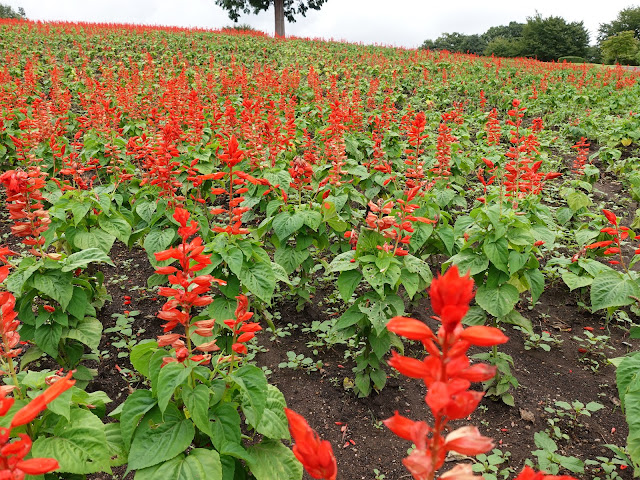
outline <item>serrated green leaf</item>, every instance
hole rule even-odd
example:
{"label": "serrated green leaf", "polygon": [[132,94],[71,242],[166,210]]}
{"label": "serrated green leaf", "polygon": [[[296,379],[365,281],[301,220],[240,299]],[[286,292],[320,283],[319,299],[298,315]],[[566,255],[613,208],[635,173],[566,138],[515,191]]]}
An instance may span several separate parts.
{"label": "serrated green leaf", "polygon": [[276,235],[281,241],[287,238],[292,234],[300,229],[305,224],[305,216],[299,212],[291,212],[285,211],[276,215],[273,220],[272,226]]}
{"label": "serrated green leaf", "polygon": [[136,480],[222,480],[222,466],[218,452],[213,450],[197,448],[190,451],[188,456],[181,454],[161,464],[150,467],[137,471],[134,478]]}
{"label": "serrated green leaf", "polygon": [[346,301],[350,299],[353,294],[360,283],[363,277],[361,273],[357,270],[348,270],[346,271],[342,271],[338,277],[337,284],[338,289],[342,299]]}
{"label": "serrated green leaf", "polygon": [[160,369],[157,382],[157,391],[158,405],[161,411],[164,412],[173,394],[175,389],[186,381],[192,371],[192,367],[186,367],[183,363],[177,362],[170,362]]}
{"label": "serrated green leaf", "polygon": [[270,263],[260,262],[254,262],[248,263],[244,262],[238,276],[242,284],[246,287],[259,298],[266,303],[270,303],[271,298],[275,289],[276,282],[275,275]]}
{"label": "serrated green leaf", "polygon": [[266,405],[261,419],[255,431],[269,438],[277,440],[289,438],[288,422],[284,410],[286,403],[284,396],[277,387],[269,384],[267,387]]}
{"label": "serrated green leaf", "polygon": [[65,273],[58,270],[47,270],[45,273],[41,273],[33,277],[33,286],[39,291],[57,301],[65,311],[73,295],[73,286],[72,282],[73,274],[69,272]]}
{"label": "serrated green leaf", "polygon": [[280,441],[264,440],[259,444],[255,445],[247,449],[250,457],[248,464],[252,474],[255,476],[256,480],[302,480],[303,470],[301,463],[295,457],[289,448],[285,447]]}
{"label": "serrated green leaf", "polygon": [[86,345],[92,350],[96,350],[98,347],[101,339],[103,326],[99,320],[93,317],[85,317],[81,320],[78,321],[75,328],[70,328],[63,333],[63,337],[76,340]]}
{"label": "serrated green leaf", "polygon": [[61,263],[62,267],[61,272],[70,272],[80,268],[86,267],[90,263],[97,262],[103,262],[113,266],[114,264],[106,253],[98,248],[90,248],[77,252],[64,259]]}
{"label": "serrated green leaf", "polygon": [[128,468],[134,471],[162,463],[173,458],[186,450],[192,442],[195,435],[195,428],[192,421],[185,418],[175,405],[169,404],[163,415],[158,407],[154,407],[144,415],[134,434],[128,458]]}
{"label": "serrated green leaf", "polygon": [[509,269],[507,264],[508,258],[508,243],[504,236],[495,241],[488,241],[483,244],[483,250],[495,267],[504,272],[508,273]]}
{"label": "serrated green leaf", "polygon": [[152,395],[151,391],[147,390],[137,390],[128,396],[124,402],[120,418],[120,424],[122,439],[127,451],[131,444],[131,439],[140,419],[157,404],[157,400]]}
{"label": "serrated green leaf", "polygon": [[188,385],[184,385],[182,389],[182,398],[188,411],[196,426],[203,432],[209,436],[211,433],[211,428],[209,420],[209,408],[210,390],[205,384],[199,384],[193,389]]}
{"label": "serrated green leaf", "polygon": [[637,282],[618,272],[613,271],[611,272],[605,272],[600,274],[595,277],[591,286],[591,302],[593,311],[613,307],[618,307],[632,304],[636,301],[630,296],[636,297],[640,297],[640,287]]}
{"label": "serrated green leaf", "polygon": [[70,413],[70,421],[61,419],[54,429],[53,436],[47,437],[41,436],[37,438],[32,447],[31,452],[35,458],[40,457],[56,458],[60,466],[59,471],[77,474],[86,474],[104,471],[110,471],[110,453],[107,443],[107,439],[102,421],[90,412],[79,408],[73,408]]}
{"label": "serrated green leaf", "polygon": [[76,248],[85,250],[87,249],[96,248],[102,250],[105,254],[109,253],[115,241],[116,237],[99,228],[95,228],[90,231],[85,231],[81,230],[77,231],[73,237],[73,243]]}
{"label": "serrated green leaf", "polygon": [[508,284],[504,284],[494,288],[490,288],[481,284],[476,293],[476,300],[477,304],[494,317],[503,317],[512,311],[519,299],[518,289],[512,285]]}
{"label": "serrated green leaf", "polygon": [[105,231],[124,243],[127,244],[132,232],[132,227],[123,217],[117,216],[111,216],[109,217],[102,215],[99,218],[99,226]]}
{"label": "serrated green leaf", "polygon": [[255,429],[260,424],[267,400],[267,380],[263,371],[258,367],[251,365],[245,365],[230,375],[230,379],[234,381],[238,387],[242,395],[242,402],[241,407],[249,424]]}
{"label": "serrated green leaf", "polygon": [[358,268],[358,263],[350,261],[355,258],[355,253],[354,249],[340,254],[333,259],[326,271],[327,274],[335,272],[339,272],[351,270]]}

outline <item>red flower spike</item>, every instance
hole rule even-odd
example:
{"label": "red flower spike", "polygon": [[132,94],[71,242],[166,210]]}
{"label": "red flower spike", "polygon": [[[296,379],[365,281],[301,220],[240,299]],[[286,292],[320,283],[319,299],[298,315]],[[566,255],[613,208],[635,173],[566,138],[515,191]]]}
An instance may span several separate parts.
{"label": "red flower spike", "polygon": [[483,392],[470,390],[471,382],[489,381],[495,374],[495,367],[483,364],[471,365],[466,353],[471,345],[490,346],[506,342],[507,338],[498,328],[480,326],[464,328],[460,322],[468,309],[473,295],[474,284],[468,275],[461,277],[455,266],[432,282],[430,294],[434,311],[439,314],[442,325],[435,337],[428,327],[417,320],[405,317],[394,317],[388,324],[389,330],[407,338],[421,340],[428,355],[422,361],[401,356],[393,352],[389,364],[408,377],[421,378],[427,387],[425,400],[433,415],[435,427],[431,427],[424,422],[416,422],[397,414],[383,423],[397,435],[416,444],[416,449],[402,461],[415,479],[426,479],[443,478],[465,480],[475,478],[468,466],[459,466],[438,477],[436,473],[444,464],[447,452],[454,451],[467,455],[474,455],[488,451],[493,447],[493,442],[480,434],[475,426],[463,427],[445,436],[450,421],[466,418],[476,409],[483,396]]}
{"label": "red flower spike", "polygon": [[499,328],[484,326],[473,326],[467,328],[460,334],[460,338],[467,341],[473,345],[486,347],[506,343],[508,339]]}
{"label": "red flower spike", "polygon": [[618,224],[617,218],[615,214],[609,210],[603,209],[602,211],[606,218],[609,222],[611,224],[617,226]]}
{"label": "red flower spike", "polygon": [[392,332],[411,340],[419,340],[421,341],[435,337],[431,329],[424,323],[412,318],[406,317],[398,316],[392,318],[387,324],[387,329]]}
{"label": "red flower spike", "polygon": [[303,417],[292,410],[285,408],[285,413],[289,423],[289,430],[295,444],[293,448],[293,452],[296,457],[302,464],[311,477],[315,479],[335,480],[337,475],[337,463],[331,446],[329,442],[325,440],[321,440],[316,432],[311,428]]}

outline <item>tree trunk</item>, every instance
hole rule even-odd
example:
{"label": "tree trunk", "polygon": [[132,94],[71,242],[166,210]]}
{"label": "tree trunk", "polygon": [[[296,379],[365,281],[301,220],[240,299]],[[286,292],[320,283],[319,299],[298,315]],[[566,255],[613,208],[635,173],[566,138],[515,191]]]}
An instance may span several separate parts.
{"label": "tree trunk", "polygon": [[284,9],[284,0],[274,0],[275,20],[275,33],[276,37],[285,37]]}

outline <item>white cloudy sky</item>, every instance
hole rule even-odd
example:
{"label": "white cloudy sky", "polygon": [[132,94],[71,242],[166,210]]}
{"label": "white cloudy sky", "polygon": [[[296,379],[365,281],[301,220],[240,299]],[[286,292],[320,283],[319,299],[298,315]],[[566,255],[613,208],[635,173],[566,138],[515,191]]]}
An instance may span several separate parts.
{"label": "white cloudy sky", "polygon": [[[530,2],[514,0],[469,0],[451,1],[405,0],[328,0],[320,11],[310,11],[306,18],[300,17],[296,23],[286,25],[286,33],[297,36],[331,38],[353,42],[376,43],[417,48],[426,38],[434,39],[445,32],[482,33],[492,26],[507,24],[513,20],[521,22],[538,12],[545,17],[552,15],[562,17],[568,21],[583,21],[594,42],[599,24],[613,20],[620,10],[632,5],[633,0],[582,1],[578,0],[538,0]],[[218,28],[232,24],[225,12],[214,4],[214,0],[0,0],[14,8],[23,7],[30,19],[153,24],[213,28]],[[273,34],[273,10],[258,15],[242,17],[239,21]]]}

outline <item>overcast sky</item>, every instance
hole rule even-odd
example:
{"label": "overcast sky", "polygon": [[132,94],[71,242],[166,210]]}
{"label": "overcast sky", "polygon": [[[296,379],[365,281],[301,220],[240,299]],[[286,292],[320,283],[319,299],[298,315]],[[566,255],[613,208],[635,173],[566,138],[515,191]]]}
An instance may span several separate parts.
{"label": "overcast sky", "polygon": [[[517,0],[467,0],[446,2],[421,0],[327,0],[321,10],[308,12],[306,18],[300,16],[296,23],[286,25],[286,34],[291,35],[410,47],[417,47],[426,39],[434,39],[445,32],[482,33],[492,26],[507,24],[511,21],[525,22],[527,17],[535,15],[536,11],[545,17],[551,15],[563,17],[566,21],[584,21],[594,44],[599,24],[613,20],[621,9],[633,5],[632,1],[618,0],[595,1],[575,0],[537,0],[531,3]],[[191,27],[218,28],[232,24],[224,10],[216,6],[214,0],[0,0],[1,3],[24,8],[29,19],[37,20],[55,20],[173,25]],[[247,23],[257,29],[273,34],[274,28],[273,10],[259,14],[241,17],[240,23]]]}

